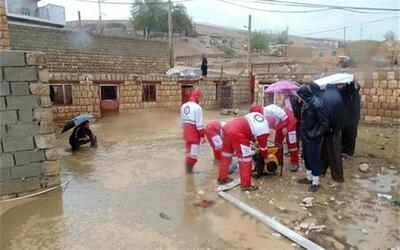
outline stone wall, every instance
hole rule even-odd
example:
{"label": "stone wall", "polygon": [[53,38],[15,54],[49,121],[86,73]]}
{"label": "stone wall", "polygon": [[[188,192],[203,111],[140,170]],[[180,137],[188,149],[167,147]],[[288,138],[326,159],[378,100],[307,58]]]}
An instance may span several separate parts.
{"label": "stone wall", "polygon": [[42,53],[2,50],[0,54],[0,172],[0,199],[19,196],[25,193],[54,186],[60,183],[57,155],[55,148],[55,131],[49,95],[49,87],[46,83],[47,79],[45,64],[45,55]]}
{"label": "stone wall", "polygon": [[96,35],[85,32],[70,31],[63,29],[45,27],[31,26],[13,23],[9,24],[11,49],[15,50],[34,51],[41,51],[47,53],[48,71],[58,73],[116,73],[153,74],[164,74],[169,67],[169,61],[168,44],[163,42]]}
{"label": "stone wall", "polygon": [[10,48],[9,33],[8,23],[7,20],[5,6],[5,0],[0,0],[0,50],[3,49],[8,49]]}
{"label": "stone wall", "polygon": [[[217,97],[217,88],[220,78],[209,78],[203,79],[185,78],[187,79],[163,76],[140,76],[133,74],[94,74],[56,73],[49,73],[49,80],[50,84],[63,84],[72,85],[72,105],[53,105],[53,112],[57,120],[66,120],[83,113],[91,113],[96,117],[101,117],[100,100],[100,86],[103,84],[113,84],[118,86],[118,94],[119,112],[127,112],[131,110],[147,108],[171,108],[178,109],[182,103],[182,85],[189,85],[201,90],[203,95],[202,100],[202,106],[206,109],[213,109],[218,108],[219,104]],[[232,93],[233,107],[237,108],[242,105],[250,103],[250,89],[247,77],[238,77],[236,78],[223,78],[223,81],[232,87]],[[152,102],[145,102],[142,97],[143,85],[154,84],[156,88],[156,101]]]}
{"label": "stone wall", "polygon": [[[361,97],[361,121],[369,122],[390,124],[393,123],[400,124],[400,71],[386,71],[382,70],[378,71],[370,70],[371,71],[355,72],[349,72],[354,73],[361,87],[360,93]],[[256,102],[260,104],[264,104],[263,86],[277,81],[277,80],[286,79],[293,80],[299,83],[305,83],[312,79],[319,78],[321,73],[307,73],[294,75],[284,74],[272,74],[256,75]]]}

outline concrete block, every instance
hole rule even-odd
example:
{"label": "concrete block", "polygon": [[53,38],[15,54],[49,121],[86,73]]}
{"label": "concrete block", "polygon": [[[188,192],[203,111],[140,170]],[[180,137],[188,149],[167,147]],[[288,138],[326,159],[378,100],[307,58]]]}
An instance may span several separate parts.
{"label": "concrete block", "polygon": [[33,114],[34,119],[38,121],[47,120],[52,120],[53,118],[52,108],[35,108]]}
{"label": "concrete block", "polygon": [[395,72],[387,72],[387,79],[390,80],[395,80]]}
{"label": "concrete block", "polygon": [[30,89],[32,94],[38,96],[49,96],[50,92],[49,85],[42,83],[33,83],[31,84],[30,85]]}
{"label": "concrete block", "polygon": [[19,109],[17,113],[18,113],[18,117],[20,122],[25,123],[29,122],[33,122],[33,109]]}
{"label": "concrete block", "polygon": [[52,106],[52,104],[51,100],[49,96],[41,96],[39,100],[40,100],[40,106],[44,108],[47,108]]}
{"label": "concrete block", "polygon": [[37,190],[41,188],[41,182],[40,177],[29,177],[31,178],[26,178],[24,181],[24,190],[27,191],[33,191]]}
{"label": "concrete block", "polygon": [[17,66],[25,66],[25,55],[23,51],[3,50],[1,51],[0,52],[0,66],[4,67]]}
{"label": "concrete block", "polygon": [[54,149],[46,149],[45,152],[45,157],[46,159],[51,161],[56,160],[60,159],[59,158],[59,156],[56,149],[52,148]]}
{"label": "concrete block", "polygon": [[0,111],[2,111],[6,109],[5,97],[0,97]]}
{"label": "concrete block", "polygon": [[7,135],[12,137],[16,137],[33,136],[38,134],[39,129],[39,125],[40,124],[36,123],[31,122],[33,123],[15,124],[11,125],[7,125]]}
{"label": "concrete block", "polygon": [[43,163],[41,162],[37,162],[39,163],[33,163],[28,165],[22,166],[18,166],[11,168],[11,178],[13,179],[17,179],[27,177],[41,176],[43,167]]}
{"label": "concrete block", "polygon": [[25,165],[34,162],[44,161],[45,159],[45,155],[43,150],[31,150],[29,151],[25,151],[15,152],[14,154],[15,160],[15,164],[18,165]]}
{"label": "concrete block", "polygon": [[1,153],[0,156],[0,168],[4,168],[13,167],[15,165],[14,160],[13,154],[11,153]]}
{"label": "concrete block", "polygon": [[10,95],[10,86],[8,82],[3,82],[5,81],[1,82],[0,83],[0,96],[6,96]]}
{"label": "concrete block", "polygon": [[17,113],[16,111],[0,111],[0,125],[13,124],[17,123],[18,120]]}
{"label": "concrete block", "polygon": [[45,162],[44,163],[44,168],[43,166],[44,172],[44,174],[48,176],[51,175],[59,175],[59,162],[57,161],[47,161]]}
{"label": "concrete block", "polygon": [[46,66],[47,61],[47,57],[45,53],[36,51],[31,51],[33,52],[26,52],[26,61],[27,65],[31,65]]}
{"label": "concrete block", "polygon": [[5,138],[7,136],[6,127],[7,126],[3,125],[1,126],[0,127],[0,139]]}
{"label": "concrete block", "polygon": [[20,137],[16,138],[12,137],[7,137],[3,139],[2,138],[2,143],[4,152],[12,152],[16,151],[29,150],[34,149],[33,137]]}
{"label": "concrete block", "polygon": [[379,84],[379,87],[382,88],[387,88],[388,84],[388,81],[386,80],[381,80]]}
{"label": "concrete block", "polygon": [[11,175],[10,168],[0,168],[0,181],[3,182],[9,182],[11,179]]}
{"label": "concrete block", "polygon": [[60,185],[61,181],[60,180],[60,176],[58,175],[54,175],[56,176],[49,176],[48,179],[46,187],[48,188],[53,187],[59,185]]}
{"label": "concrete block", "polygon": [[53,121],[41,121],[39,127],[39,134],[45,134],[54,133],[55,131],[55,126]]}
{"label": "concrete block", "polygon": [[14,95],[21,96],[25,96],[30,94],[29,89],[29,83],[25,82],[12,82],[11,85],[11,94]]}
{"label": "concrete block", "polygon": [[13,181],[4,182],[0,182],[0,194],[3,195],[16,193],[20,193],[24,191],[24,185],[22,180],[11,180]]}
{"label": "concrete block", "polygon": [[38,74],[39,80],[42,82],[48,82],[49,80],[49,73],[47,69],[43,68],[41,69],[39,69]]}
{"label": "concrete block", "polygon": [[393,88],[391,89],[398,88],[398,81],[394,80],[390,80],[388,83],[388,88]]}
{"label": "concrete block", "polygon": [[37,96],[34,96],[30,95],[28,96],[10,96],[6,97],[7,107],[9,109],[21,109],[34,108],[39,107],[39,100]]}
{"label": "concrete block", "polygon": [[34,141],[35,141],[37,147],[41,149],[46,149],[51,148],[56,146],[56,141],[55,134],[48,134],[44,135],[38,135],[34,137]]}
{"label": "concrete block", "polygon": [[36,67],[12,67],[4,68],[4,79],[7,81],[37,81],[38,79],[38,75]]}

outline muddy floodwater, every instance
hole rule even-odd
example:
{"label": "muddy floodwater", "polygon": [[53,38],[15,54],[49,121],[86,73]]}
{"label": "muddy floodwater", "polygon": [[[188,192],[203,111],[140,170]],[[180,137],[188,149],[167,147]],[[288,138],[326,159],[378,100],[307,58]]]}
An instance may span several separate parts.
{"label": "muddy floodwater", "polygon": [[[215,194],[217,169],[210,146],[206,144],[201,145],[199,161],[195,168],[195,175],[184,174],[184,152],[178,111],[164,110],[151,110],[107,116],[92,124],[91,128],[98,137],[98,148],[83,147],[80,151],[71,153],[67,142],[69,133],[58,135],[58,148],[63,186],[58,189],[36,197],[13,202],[1,203],[1,249],[300,249],[295,244],[220,198]],[[400,209],[390,201],[378,198],[377,193],[391,194],[393,198],[400,198],[399,127],[380,127],[361,126],[356,156],[345,161],[345,184],[335,184],[328,175],[321,180],[322,189],[313,195],[307,192],[307,187],[296,183],[296,179],[305,175],[303,170],[294,174],[285,169],[282,177],[274,176],[255,181],[262,189],[252,193],[243,193],[237,188],[229,192],[327,249],[384,249],[400,247]],[[229,116],[221,117],[217,111],[205,111],[205,121],[217,118],[229,120]],[[369,163],[369,171],[365,173],[358,172],[358,165],[363,162]],[[313,196],[312,207],[301,207],[302,199]],[[326,226],[320,231],[311,229],[310,224]]]}

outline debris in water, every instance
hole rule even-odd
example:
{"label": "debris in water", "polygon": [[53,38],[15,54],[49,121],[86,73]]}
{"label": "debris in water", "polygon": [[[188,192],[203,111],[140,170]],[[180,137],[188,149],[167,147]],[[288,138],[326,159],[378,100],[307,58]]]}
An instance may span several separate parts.
{"label": "debris in water", "polygon": [[362,228],[362,233],[366,235],[368,234],[368,231],[366,229]]}
{"label": "debris in water", "polygon": [[291,243],[291,246],[295,247],[293,248],[298,248],[299,246],[299,245],[295,243]]}
{"label": "debris in water", "polygon": [[382,200],[382,198],[384,198],[388,200],[389,202],[392,198],[392,195],[380,193],[377,193],[378,198]]}
{"label": "debris in water", "polygon": [[306,208],[309,208],[313,206],[312,202],[314,198],[315,197],[308,197],[303,199],[301,204],[299,205]]}
{"label": "debris in water", "polygon": [[204,195],[205,193],[203,190],[199,190],[198,193],[200,195]]}
{"label": "debris in water", "polygon": [[333,196],[328,199],[332,202],[336,201],[335,200],[335,196],[334,198]]}
{"label": "debris in water", "polygon": [[275,232],[271,234],[275,236],[277,237],[281,237],[281,234]]}
{"label": "debris in water", "polygon": [[392,165],[388,167],[391,169],[395,169],[395,166]]}
{"label": "debris in water", "polygon": [[275,203],[271,200],[269,200],[269,204],[272,205]]}
{"label": "debris in water", "polygon": [[160,212],[159,215],[162,219],[167,220],[171,220],[169,216],[163,212]]}
{"label": "debris in water", "polygon": [[343,201],[336,200],[335,202],[339,207],[343,205],[346,206],[345,202]]}
{"label": "debris in water", "polygon": [[301,223],[299,224],[301,225],[299,225],[301,229],[307,229],[309,225],[307,224],[309,223],[303,223],[305,222]]}
{"label": "debris in water", "polygon": [[316,225],[312,223],[312,224],[309,225],[308,229],[313,231],[316,232],[320,232],[326,228],[326,225]]}
{"label": "debris in water", "polygon": [[207,199],[203,199],[202,201],[194,204],[194,206],[206,208],[210,207],[215,204],[215,201]]}
{"label": "debris in water", "polygon": [[359,171],[363,173],[364,173],[368,172],[369,168],[369,167],[368,163],[363,163],[359,165]]}

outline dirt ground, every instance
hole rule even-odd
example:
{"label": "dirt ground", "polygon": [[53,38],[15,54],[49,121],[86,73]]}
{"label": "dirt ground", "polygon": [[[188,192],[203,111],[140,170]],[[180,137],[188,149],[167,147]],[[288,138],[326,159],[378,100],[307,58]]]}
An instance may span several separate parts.
{"label": "dirt ground", "polygon": [[[215,191],[217,170],[209,144],[201,144],[201,151],[195,174],[186,176],[183,165],[184,159],[178,111],[164,110],[151,110],[104,117],[91,126],[98,137],[99,145],[96,149],[85,147],[78,152],[69,152],[67,143],[68,133],[58,136],[58,151],[61,157],[62,188],[37,197],[16,202],[0,203],[1,212],[0,223],[1,249],[181,249],[300,249],[296,245],[217,196]],[[321,180],[322,188],[315,194],[307,193],[307,187],[296,183],[296,179],[305,175],[303,170],[294,174],[285,169],[282,177],[276,176],[255,180],[262,189],[252,193],[243,193],[238,188],[231,190],[231,194],[264,212],[292,229],[299,232],[327,249],[384,249],[400,247],[399,208],[385,199],[379,200],[376,193],[392,194],[393,198],[400,198],[400,165],[399,128],[360,125],[356,157],[345,161],[345,184],[335,184],[329,175]],[[205,121],[217,118],[228,120],[227,116],[221,117],[218,111],[205,111]],[[314,197],[311,208],[303,208],[300,204],[306,197]],[[321,232],[303,228],[311,224],[327,226]],[[361,173],[357,166],[363,162],[369,163],[369,172]]]}

